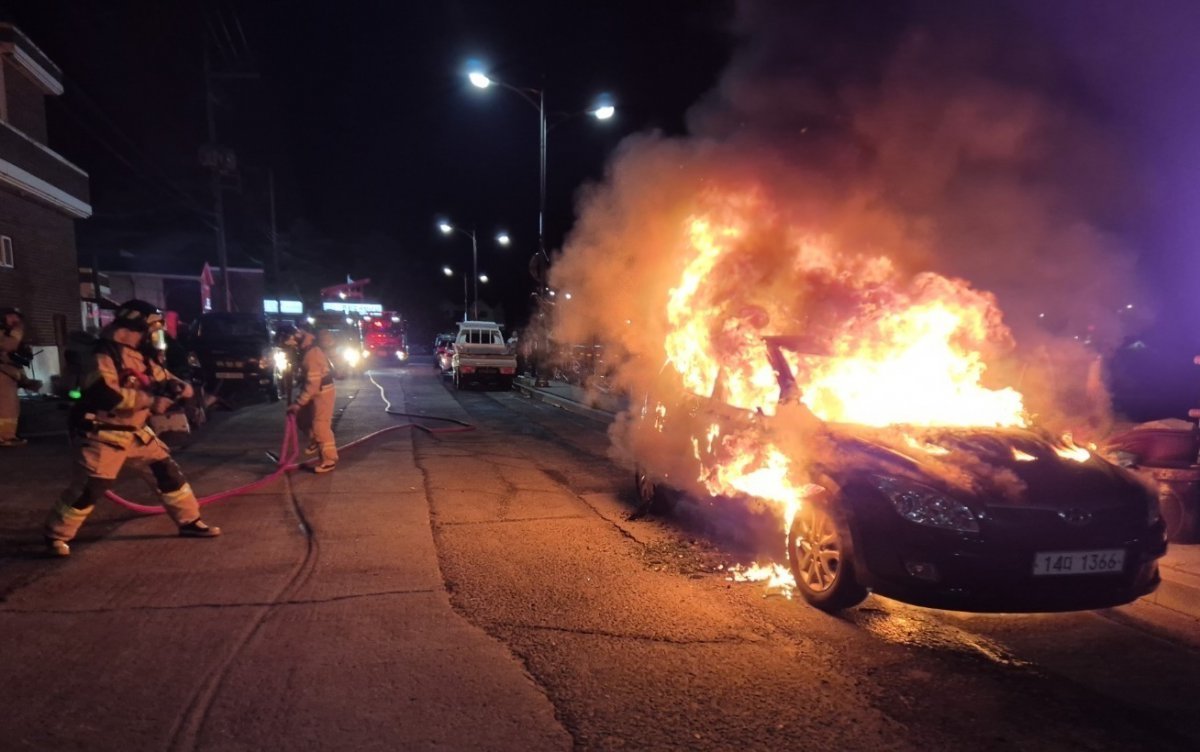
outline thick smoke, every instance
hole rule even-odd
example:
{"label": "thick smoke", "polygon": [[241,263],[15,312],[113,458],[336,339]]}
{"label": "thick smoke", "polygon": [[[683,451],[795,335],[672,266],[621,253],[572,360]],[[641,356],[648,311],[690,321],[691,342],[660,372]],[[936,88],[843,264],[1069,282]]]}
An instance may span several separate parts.
{"label": "thick smoke", "polygon": [[[552,287],[573,293],[555,307],[554,338],[561,343],[600,341],[615,384],[638,396],[652,388],[666,360],[667,301],[682,275],[684,226],[717,196],[747,196],[760,219],[721,268],[728,331],[770,335],[812,331],[837,318],[846,302],[843,280],[797,273],[798,238],[811,237],[844,258],[835,265],[842,274],[867,274],[885,258],[903,292],[921,287],[929,272],[965,281],[1004,313],[998,337],[980,345],[989,387],[1015,386],[1040,425],[1088,439],[1107,430],[1108,408],[1098,356],[1119,341],[1123,320],[1142,308],[1133,288],[1133,255],[1121,245],[1117,230],[1132,201],[1119,151],[1064,68],[1019,20],[972,4],[972,18],[946,3],[881,3],[874,15],[862,4],[760,3],[741,4],[735,27],[743,42],[716,89],[689,114],[689,136],[635,135],[621,145],[603,182],[582,192],[577,223],[552,273]],[[625,420],[613,431],[618,455],[624,453]]]}

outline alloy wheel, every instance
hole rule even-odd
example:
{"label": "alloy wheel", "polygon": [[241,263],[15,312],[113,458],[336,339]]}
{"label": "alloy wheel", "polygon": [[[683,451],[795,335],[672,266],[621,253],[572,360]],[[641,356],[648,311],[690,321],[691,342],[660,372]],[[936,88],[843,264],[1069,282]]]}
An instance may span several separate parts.
{"label": "alloy wheel", "polygon": [[800,585],[816,593],[825,592],[835,585],[842,566],[842,548],[834,522],[828,514],[812,505],[807,505],[805,509],[798,513],[793,523],[793,532],[797,558],[795,572]]}

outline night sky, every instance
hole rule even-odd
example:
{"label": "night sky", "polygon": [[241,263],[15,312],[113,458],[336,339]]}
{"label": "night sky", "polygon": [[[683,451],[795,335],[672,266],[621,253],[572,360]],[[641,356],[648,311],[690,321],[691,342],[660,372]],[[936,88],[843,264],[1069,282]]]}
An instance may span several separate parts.
{"label": "night sky", "polygon": [[[441,266],[470,267],[470,241],[459,234],[447,239],[435,230],[440,215],[478,229],[481,271],[492,277],[480,296],[505,305],[510,324],[521,323],[534,283],[526,270],[537,236],[538,148],[536,110],[509,91],[473,89],[464,78],[468,59],[484,60],[496,77],[515,85],[544,88],[553,126],[549,134],[547,245],[557,249],[571,224],[574,192],[585,181],[601,178],[606,157],[625,135],[644,129],[682,132],[685,109],[711,87],[729,55],[729,2],[396,2],[71,2],[7,3],[10,17],[64,70],[66,94],[49,104],[52,146],[91,173],[95,217],[78,225],[81,257],[127,250],[152,252],[187,235],[200,241],[195,251],[216,255],[206,221],[212,198],[196,152],[206,139],[202,65],[206,46],[215,70],[252,76],[217,80],[217,140],[237,150],[240,184],[226,194],[233,264],[267,260],[269,229],[268,169],[276,173],[278,225],[285,239],[285,281],[295,280],[307,294],[351,275],[375,280],[367,292],[402,310],[421,336],[451,323],[436,304],[461,300],[461,283],[442,277]],[[580,115],[600,94],[613,96],[619,116],[605,123]],[[514,245],[499,250],[490,239],[499,228],[509,231]]]}
{"label": "night sky", "polygon": [[[127,250],[147,254],[190,237],[192,253],[215,255],[206,221],[212,200],[196,152],[206,140],[202,62],[207,51],[216,70],[246,76],[216,81],[218,141],[236,149],[240,169],[226,196],[234,263],[268,262],[268,170],[276,175],[278,222],[284,242],[285,283],[308,293],[351,275],[376,280],[369,291],[405,313],[421,336],[449,324],[438,303],[461,298],[459,283],[441,277],[440,266],[470,264],[469,241],[436,233],[435,218],[444,215],[480,231],[480,267],[494,279],[481,295],[504,304],[511,324],[522,323],[532,282],[525,267],[537,241],[537,118],[534,109],[506,90],[475,90],[464,80],[468,60],[482,60],[497,77],[516,85],[545,87],[549,111],[578,114],[603,93],[614,97],[619,117],[605,124],[583,116],[566,119],[550,131],[547,237],[551,249],[559,248],[571,226],[579,187],[602,177],[606,161],[626,136],[647,130],[684,134],[689,110],[713,90],[737,49],[754,43],[737,37],[738,4],[727,0],[486,2],[461,0],[435,3],[189,0],[9,2],[0,5],[64,71],[67,93],[49,105],[51,145],[91,173],[95,217],[78,224],[81,257]],[[1008,0],[995,20],[997,38],[1013,40],[1014,55],[1031,46],[1051,53],[1066,97],[1088,101],[1137,176],[1120,188],[1126,209],[1112,229],[1139,253],[1138,270],[1178,329],[1193,335],[1200,308],[1195,302],[1200,213],[1195,211],[1200,154],[1195,135],[1200,105],[1196,34],[1200,29],[1200,3],[1178,0],[1132,3],[1121,0]],[[812,38],[834,38],[845,76],[868,75],[887,45],[906,29],[978,14],[957,4],[917,2],[808,3]],[[489,240],[500,227],[512,233],[515,247],[499,251]]]}

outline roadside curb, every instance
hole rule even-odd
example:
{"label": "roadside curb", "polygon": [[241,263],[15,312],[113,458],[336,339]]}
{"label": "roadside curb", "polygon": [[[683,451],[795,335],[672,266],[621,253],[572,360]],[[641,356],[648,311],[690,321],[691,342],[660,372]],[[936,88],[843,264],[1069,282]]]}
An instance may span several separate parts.
{"label": "roadside curb", "polygon": [[607,423],[611,421],[614,414],[610,412],[588,406],[568,398],[558,396],[529,384],[518,378],[514,383],[514,387],[526,395],[562,409],[597,421]]}
{"label": "roadside curb", "polygon": [[1200,575],[1186,570],[1174,564],[1171,549],[1178,549],[1178,544],[1169,545],[1167,556],[1160,560],[1160,569],[1162,581],[1157,591],[1146,599],[1156,605],[1194,619],[1200,620]]}

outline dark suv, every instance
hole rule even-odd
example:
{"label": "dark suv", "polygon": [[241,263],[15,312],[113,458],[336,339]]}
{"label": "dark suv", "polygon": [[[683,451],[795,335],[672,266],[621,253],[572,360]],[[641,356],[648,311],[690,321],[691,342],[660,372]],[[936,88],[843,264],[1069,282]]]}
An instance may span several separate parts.
{"label": "dark suv", "polygon": [[272,401],[279,400],[283,372],[286,368],[286,361],[273,346],[271,333],[264,318],[253,314],[239,313],[205,313],[191,327],[187,343],[189,362],[195,376],[199,377],[210,391],[229,385],[260,390]]}

